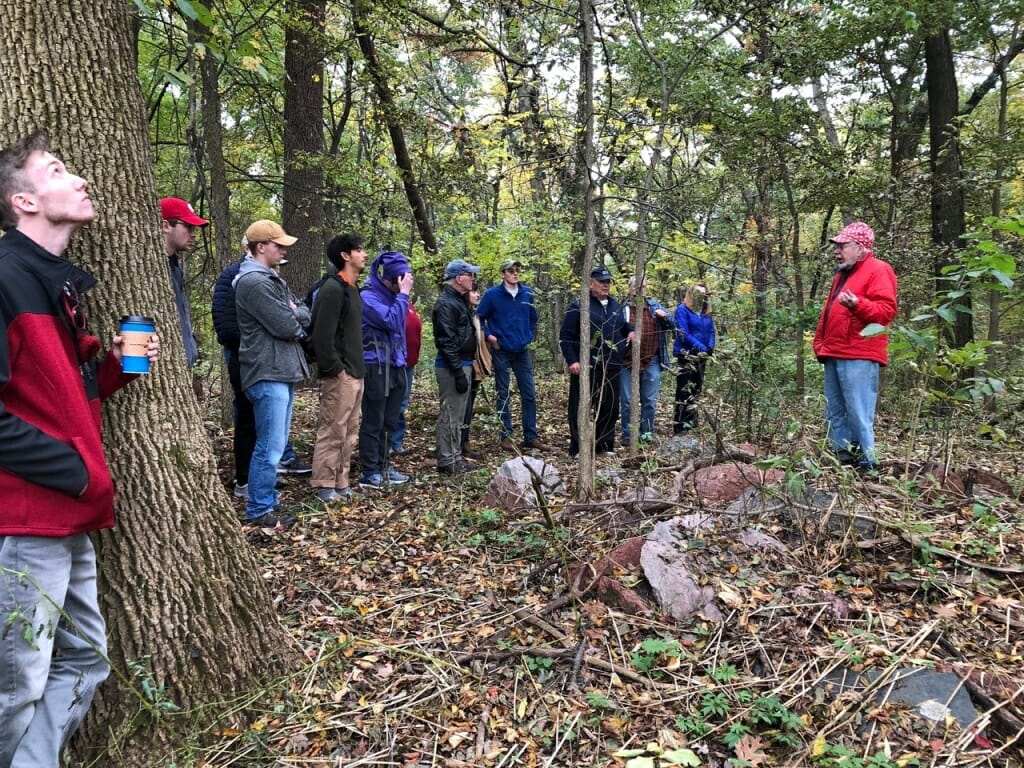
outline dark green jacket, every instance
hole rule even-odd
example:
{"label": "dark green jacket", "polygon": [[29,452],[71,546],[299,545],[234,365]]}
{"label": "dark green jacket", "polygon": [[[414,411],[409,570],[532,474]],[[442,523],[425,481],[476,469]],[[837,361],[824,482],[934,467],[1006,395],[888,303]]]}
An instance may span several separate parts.
{"label": "dark green jacket", "polygon": [[317,293],[313,308],[313,329],[311,338],[317,362],[319,378],[332,378],[344,371],[354,378],[363,378],[365,374],[362,340],[362,303],[359,291],[339,278],[328,278]]}

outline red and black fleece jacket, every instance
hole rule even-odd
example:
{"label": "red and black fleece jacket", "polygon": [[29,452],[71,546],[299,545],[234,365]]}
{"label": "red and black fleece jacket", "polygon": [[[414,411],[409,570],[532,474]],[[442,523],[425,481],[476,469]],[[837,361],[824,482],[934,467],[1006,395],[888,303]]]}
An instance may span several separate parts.
{"label": "red and black fleece jacket", "polygon": [[109,354],[99,361],[99,340],[85,332],[85,315],[78,298],[96,283],[92,276],[63,258],[53,255],[14,228],[0,238],[0,535],[61,537],[114,526],[114,486],[100,441],[100,401],[136,377],[122,373],[117,360]]}

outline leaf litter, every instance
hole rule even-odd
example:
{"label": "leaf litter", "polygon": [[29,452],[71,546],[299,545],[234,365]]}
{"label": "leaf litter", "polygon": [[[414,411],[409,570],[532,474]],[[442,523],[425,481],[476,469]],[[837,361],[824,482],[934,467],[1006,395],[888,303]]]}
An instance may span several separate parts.
{"label": "leaf litter", "polygon": [[[434,472],[430,403],[414,396],[410,411],[409,453],[395,464],[415,480],[391,491],[358,494],[344,507],[310,503],[306,479],[289,479],[283,500],[304,505],[299,525],[285,532],[249,531],[280,616],[305,660],[300,671],[253,695],[243,710],[194,738],[189,747],[206,766],[627,766],[865,766],[1021,766],[1024,696],[1019,670],[1022,661],[1024,508],[1013,498],[970,499],[950,494],[914,495],[898,482],[858,483],[836,470],[813,481],[838,492],[844,506],[869,509],[878,533],[866,538],[850,525],[838,533],[824,520],[763,521],[763,530],[787,541],[788,551],[750,550],[740,544],[737,520],[722,516],[696,543],[703,585],[712,586],[724,621],[667,619],[644,591],[643,573],[617,571],[614,576],[650,601],[651,611],[630,615],[581,591],[570,566],[598,562],[620,542],[676,515],[710,511],[686,495],[652,514],[624,516],[612,501],[623,488],[677,488],[679,466],[651,454],[641,461],[599,462],[599,498],[583,506],[571,498],[547,499],[557,527],[550,529],[539,511],[511,514],[482,506],[488,480],[504,456],[491,450],[482,470],[454,479]],[[965,729],[949,718],[926,725],[899,703],[878,704],[871,694],[907,666],[954,671],[971,694],[980,718]],[[542,439],[560,446],[561,393],[542,388]],[[876,675],[865,690],[830,690],[830,675],[840,670]],[[311,433],[317,393],[302,391],[296,406],[297,433]],[[496,421],[477,418],[473,445],[498,445]],[[562,452],[544,457],[559,467],[572,493],[576,465]],[[986,455],[991,466],[1015,467],[1011,454]]]}

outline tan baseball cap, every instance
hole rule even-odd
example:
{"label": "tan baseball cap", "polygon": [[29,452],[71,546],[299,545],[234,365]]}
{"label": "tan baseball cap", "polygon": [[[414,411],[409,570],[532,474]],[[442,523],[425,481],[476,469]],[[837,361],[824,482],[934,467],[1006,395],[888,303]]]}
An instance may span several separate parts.
{"label": "tan baseball cap", "polygon": [[255,221],[246,229],[245,236],[249,243],[272,242],[284,247],[289,247],[298,241],[296,237],[288,235],[280,225],[273,221],[264,219]]}

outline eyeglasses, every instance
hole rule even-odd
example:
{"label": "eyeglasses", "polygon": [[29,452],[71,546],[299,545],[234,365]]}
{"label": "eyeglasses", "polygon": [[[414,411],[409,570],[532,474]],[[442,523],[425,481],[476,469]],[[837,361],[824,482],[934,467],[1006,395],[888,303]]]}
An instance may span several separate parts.
{"label": "eyeglasses", "polygon": [[178,220],[174,220],[169,222],[172,227],[180,225],[185,227],[189,233],[193,233],[197,231],[199,227],[197,225],[189,224],[185,222]]}

